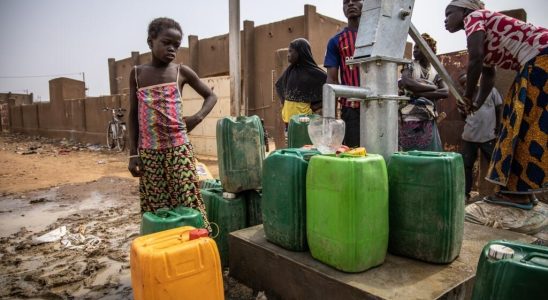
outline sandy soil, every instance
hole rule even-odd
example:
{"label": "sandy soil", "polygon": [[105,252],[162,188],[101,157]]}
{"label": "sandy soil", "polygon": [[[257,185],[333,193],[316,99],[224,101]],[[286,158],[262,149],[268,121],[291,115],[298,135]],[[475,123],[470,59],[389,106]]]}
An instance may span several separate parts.
{"label": "sandy soil", "polygon": [[[127,172],[127,155],[106,150],[96,146],[72,144],[68,142],[12,135],[0,135],[0,299],[132,299],[129,258],[129,248],[132,240],[138,236],[140,219],[138,197],[138,181]],[[226,299],[255,299],[252,290],[230,278],[224,271]],[[38,244],[35,238],[64,226],[68,233],[60,241]],[[200,160],[206,164],[213,175],[217,175],[216,161]]]}

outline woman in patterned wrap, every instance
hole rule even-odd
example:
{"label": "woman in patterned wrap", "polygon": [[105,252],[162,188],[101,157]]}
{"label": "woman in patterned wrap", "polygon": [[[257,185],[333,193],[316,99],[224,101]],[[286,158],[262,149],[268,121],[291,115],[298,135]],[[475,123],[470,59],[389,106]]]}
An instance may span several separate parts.
{"label": "woman in patterned wrap", "polygon": [[[548,110],[547,80],[548,56],[548,30],[510,17],[502,14],[484,9],[483,3],[478,0],[452,0],[445,10],[445,28],[452,33],[464,29],[466,33],[469,58],[466,88],[464,95],[465,103],[461,110],[470,113],[481,107],[494,85],[495,67],[516,71],[516,77],[503,103],[502,127],[497,140],[488,171],[487,179],[498,185],[498,192],[483,199],[488,202],[519,207],[525,209],[531,209],[535,201],[534,193],[546,192],[548,173]],[[480,80],[479,92],[475,91]]]}

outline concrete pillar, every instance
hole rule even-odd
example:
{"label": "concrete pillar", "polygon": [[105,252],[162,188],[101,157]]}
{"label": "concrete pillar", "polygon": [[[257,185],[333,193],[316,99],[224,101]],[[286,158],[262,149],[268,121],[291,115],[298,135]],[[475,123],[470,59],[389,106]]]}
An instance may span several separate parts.
{"label": "concrete pillar", "polygon": [[185,64],[189,65],[200,77],[202,76],[199,69],[199,41],[198,36],[194,35],[189,35],[188,37],[189,49],[189,62],[185,62]]}
{"label": "concrete pillar", "polygon": [[285,129],[285,125],[283,121],[281,116],[281,112],[282,108],[281,101],[276,93],[274,84],[288,66],[287,55],[288,51],[287,47],[283,49],[280,49],[275,52],[274,63],[275,61],[275,71],[272,82],[273,98],[272,100],[273,112],[275,116],[273,135],[276,149],[281,149],[287,147],[284,134]]}
{"label": "concrete pillar", "polygon": [[241,70],[240,35],[240,0],[229,0],[229,70],[230,76],[231,98],[231,116],[241,116]]}
{"label": "concrete pillar", "polygon": [[110,89],[110,93],[111,95],[118,94],[118,85],[116,69],[116,62],[114,58],[108,58],[109,79]]}
{"label": "concrete pillar", "polygon": [[137,51],[133,51],[131,52],[132,64],[133,66],[140,65],[140,53]]}
{"label": "concrete pillar", "polygon": [[[244,27],[243,33],[244,37],[242,53],[242,60],[243,82],[243,109],[245,115],[249,115],[250,100],[253,100],[254,90],[255,63],[254,42],[254,22],[252,21],[245,20],[243,25]],[[257,102],[253,101],[253,106],[257,106]]]}
{"label": "concrete pillar", "polygon": [[325,53],[326,41],[322,36],[322,30],[319,28],[323,28],[320,22],[320,18],[317,13],[316,6],[306,4],[304,8],[304,36],[309,42],[311,46],[313,56],[315,61],[320,65],[322,64]]}
{"label": "concrete pillar", "polygon": [[3,99],[1,100],[0,101],[0,126],[1,132],[7,133],[10,132],[11,127],[10,122],[10,107],[9,102],[7,99]]}

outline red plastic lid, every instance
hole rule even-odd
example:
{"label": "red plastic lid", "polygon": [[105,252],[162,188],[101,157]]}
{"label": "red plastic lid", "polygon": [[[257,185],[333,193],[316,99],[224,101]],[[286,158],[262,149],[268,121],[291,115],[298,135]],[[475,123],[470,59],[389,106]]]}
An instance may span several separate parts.
{"label": "red plastic lid", "polygon": [[190,231],[189,234],[189,240],[192,240],[197,239],[203,237],[208,237],[209,235],[209,233],[207,229],[199,228],[201,229],[195,229]]}

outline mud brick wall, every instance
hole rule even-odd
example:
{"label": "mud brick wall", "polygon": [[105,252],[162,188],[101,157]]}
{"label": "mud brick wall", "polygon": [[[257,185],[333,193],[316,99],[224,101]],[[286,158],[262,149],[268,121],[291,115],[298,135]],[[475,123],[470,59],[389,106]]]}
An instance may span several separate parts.
{"label": "mud brick wall", "polygon": [[[210,87],[218,97],[217,103],[210,113],[190,134],[190,140],[194,147],[196,153],[202,155],[217,156],[216,139],[216,125],[218,120],[223,117],[230,115],[230,80],[229,76],[216,77],[203,79],[206,85]],[[202,107],[203,99],[191,87],[185,87],[183,91],[183,107],[184,115],[191,115],[195,113]]]}
{"label": "mud brick wall", "polygon": [[[304,5],[304,15],[258,26],[253,21],[243,20],[243,29],[241,33],[242,97],[248,105],[242,108],[246,115],[257,115],[265,120],[265,127],[269,132],[273,132],[278,114],[275,113],[275,102],[278,101],[274,93],[273,84],[279,75],[275,71],[274,53],[279,49],[286,48],[292,40],[303,37],[309,40],[315,61],[322,66],[326,47],[328,39],[345,26],[344,22],[318,14],[315,7],[311,5]],[[229,74],[228,34],[201,39],[193,35],[188,36],[189,48],[180,48],[176,59],[176,63],[183,63],[192,67],[201,78],[206,78],[214,76],[224,76]],[[133,65],[146,62],[150,53],[141,54],[133,52],[130,57],[119,60],[108,59],[111,94],[120,94],[127,93],[128,81],[128,76]]]}
{"label": "mud brick wall", "polygon": [[[73,99],[65,99],[61,97],[73,96],[78,86],[84,86],[82,81],[76,82],[61,80],[50,82],[50,88],[52,101],[47,103],[38,103],[27,105],[8,105],[9,114],[11,119],[11,126],[10,131],[32,135],[37,135],[52,138],[64,138],[78,142],[105,145],[107,124],[111,119],[111,111],[103,111],[104,107],[114,108],[121,107],[127,109],[123,121],[127,123],[127,115],[129,111],[129,94],[94,97],[84,97]],[[207,116],[205,120],[190,133],[191,142],[194,144],[195,152],[199,155],[217,156],[215,131],[217,120],[222,117],[230,114],[230,89],[228,76],[221,76],[201,79],[218,95],[218,101],[212,112]],[[200,109],[203,103],[202,97],[189,87],[184,87],[183,92],[183,115],[192,115]]]}

